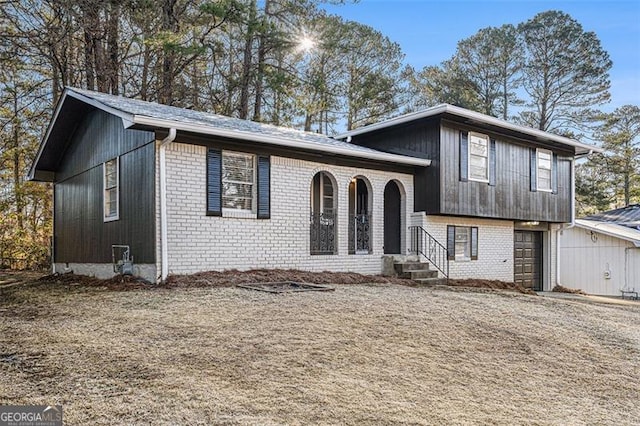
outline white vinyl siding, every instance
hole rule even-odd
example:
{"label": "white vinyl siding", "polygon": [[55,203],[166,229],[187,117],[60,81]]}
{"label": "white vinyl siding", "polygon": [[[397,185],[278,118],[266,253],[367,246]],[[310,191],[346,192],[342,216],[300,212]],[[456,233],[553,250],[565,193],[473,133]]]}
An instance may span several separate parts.
{"label": "white vinyl siding", "polygon": [[119,219],[119,158],[116,158],[103,163],[103,178],[104,196],[103,200],[104,214],[103,218],[105,222],[117,220]]}
{"label": "white vinyl siding", "polygon": [[484,182],[489,182],[489,137],[486,135],[470,132],[469,135],[469,179]]}
{"label": "white vinyl siding", "polygon": [[223,151],[222,156],[222,205],[223,209],[227,209],[255,213],[255,193],[256,189],[255,156],[250,154]]}
{"label": "white vinyl siding", "polygon": [[538,149],[536,153],[537,167],[537,189],[540,191],[547,191],[551,192],[552,188],[552,155],[551,151],[546,150]]}

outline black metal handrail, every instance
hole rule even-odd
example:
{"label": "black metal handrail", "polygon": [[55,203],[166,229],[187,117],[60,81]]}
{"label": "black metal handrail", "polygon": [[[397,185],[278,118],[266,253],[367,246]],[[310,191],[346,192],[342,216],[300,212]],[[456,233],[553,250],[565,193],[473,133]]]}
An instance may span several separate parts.
{"label": "black metal handrail", "polygon": [[410,234],[410,253],[423,256],[432,264],[448,279],[449,277],[449,262],[447,248],[438,241],[421,226],[409,226]]}

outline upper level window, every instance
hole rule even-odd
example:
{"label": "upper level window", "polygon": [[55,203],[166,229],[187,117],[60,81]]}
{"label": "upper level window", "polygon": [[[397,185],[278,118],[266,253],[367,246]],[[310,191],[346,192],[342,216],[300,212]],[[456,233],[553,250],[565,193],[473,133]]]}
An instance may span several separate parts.
{"label": "upper level window", "polygon": [[489,137],[486,135],[470,132],[469,133],[469,179],[478,181],[487,182],[489,181]]}
{"label": "upper level window", "polygon": [[117,156],[116,158],[108,161],[103,164],[103,175],[104,197],[103,201],[104,207],[104,221],[111,221],[119,219],[119,159]]}
{"label": "upper level window", "polygon": [[537,190],[542,191],[552,191],[552,152],[547,150],[538,149],[536,155],[537,179]]}
{"label": "upper level window", "polygon": [[222,156],[222,207],[225,209],[232,209],[249,212],[255,212],[256,175],[255,171],[255,156],[251,154],[223,151]]}

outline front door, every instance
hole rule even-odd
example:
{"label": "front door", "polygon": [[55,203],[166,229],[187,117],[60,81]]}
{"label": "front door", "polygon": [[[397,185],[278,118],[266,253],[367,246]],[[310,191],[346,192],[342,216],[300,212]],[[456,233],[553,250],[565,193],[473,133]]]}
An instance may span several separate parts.
{"label": "front door", "polygon": [[514,236],[514,283],[519,284],[526,288],[530,288],[535,291],[542,291],[542,233],[534,231],[515,231]]}
{"label": "front door", "polygon": [[398,186],[395,182],[391,181],[387,183],[384,192],[384,254],[401,254],[401,195]]}

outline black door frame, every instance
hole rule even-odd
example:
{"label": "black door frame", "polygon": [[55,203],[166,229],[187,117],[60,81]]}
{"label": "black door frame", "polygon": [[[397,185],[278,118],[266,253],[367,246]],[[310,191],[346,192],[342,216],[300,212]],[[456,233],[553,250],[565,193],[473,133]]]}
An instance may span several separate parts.
{"label": "black door frame", "polygon": [[[383,196],[383,214],[384,236],[384,254],[402,254],[402,193],[400,187],[397,182],[390,180],[385,186]],[[393,201],[397,199],[397,203],[391,203],[390,197],[396,197]],[[392,195],[390,192],[394,192]]]}

